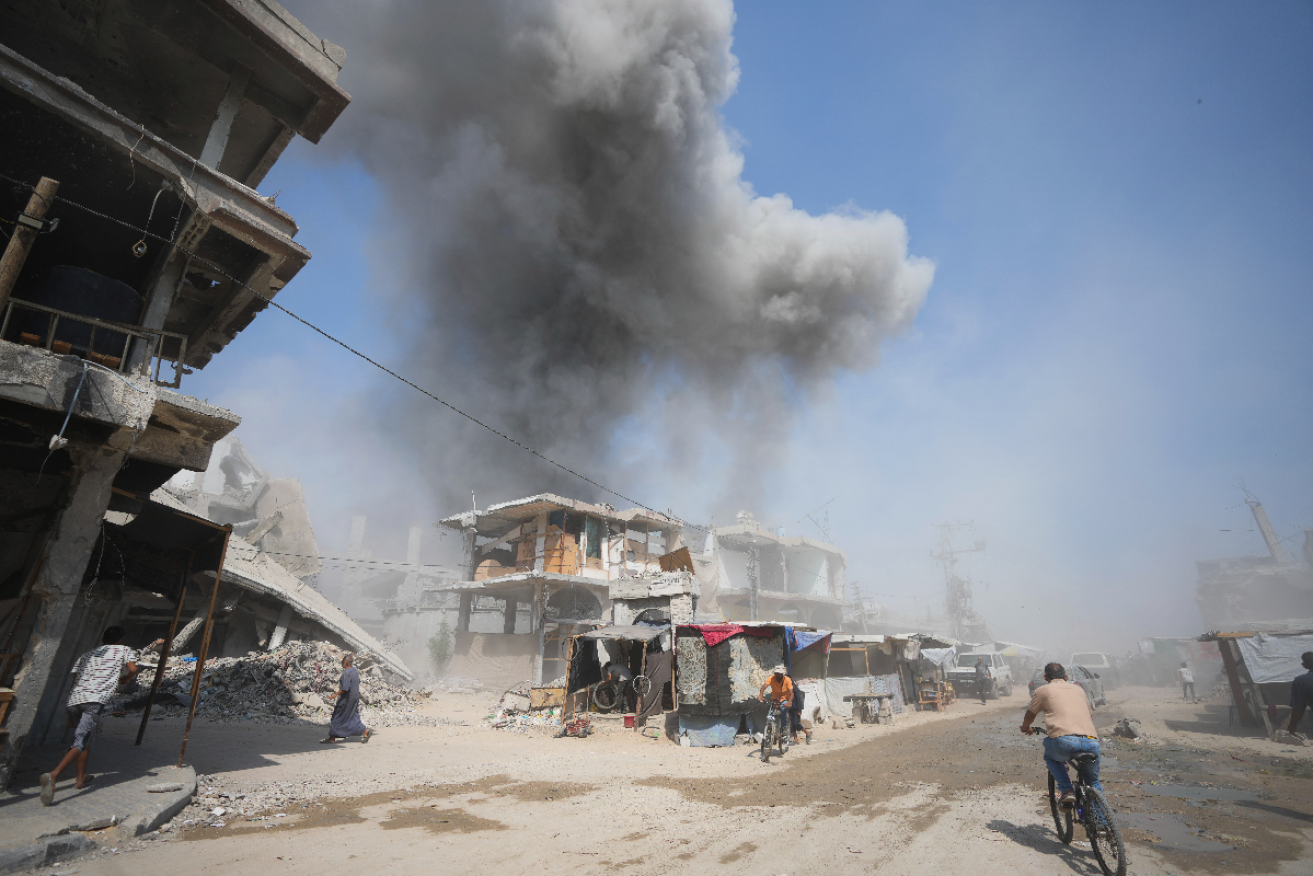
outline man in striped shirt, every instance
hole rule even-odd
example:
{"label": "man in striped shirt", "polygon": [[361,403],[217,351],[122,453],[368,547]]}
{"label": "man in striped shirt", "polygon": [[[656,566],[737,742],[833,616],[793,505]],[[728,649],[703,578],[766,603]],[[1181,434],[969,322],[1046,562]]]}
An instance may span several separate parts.
{"label": "man in striped shirt", "polygon": [[56,783],[61,772],[76,760],[76,788],[81,789],[94,778],[86,772],[91,747],[99,726],[102,707],[111,699],[119,686],[132,680],[138,672],[134,652],[121,644],[126,632],[121,626],[107,628],[102,638],[102,645],[87,652],[78,659],[72,671],[76,678],[66,709],[69,728],[76,728],[72,746],[53,771],[40,776],[40,796],[42,804],[48,806],[53,802]]}

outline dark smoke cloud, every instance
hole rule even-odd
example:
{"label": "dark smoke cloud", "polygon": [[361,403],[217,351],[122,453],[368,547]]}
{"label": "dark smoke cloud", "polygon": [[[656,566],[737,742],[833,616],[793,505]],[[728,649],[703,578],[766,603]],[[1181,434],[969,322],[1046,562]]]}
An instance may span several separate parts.
{"label": "dark smoke cloud", "polygon": [[[932,265],[908,256],[906,228],[897,216],[853,209],[813,217],[782,196],[759,197],[742,177],[743,156],[717,110],[735,90],[739,71],[731,49],[734,8],[721,0],[555,0],[549,2],[398,0],[316,2],[290,5],[314,32],[347,47],[342,83],[355,99],[323,145],[354,153],[386,189],[385,234],[398,241],[403,258],[390,306],[407,317],[407,369],[424,384],[535,447],[608,483],[627,488],[626,449],[634,433],[664,449],[660,465],[687,472],[716,441],[730,448],[736,465],[724,475],[731,505],[756,498],[760,476],[784,448],[795,412],[841,371],[873,368],[883,340],[911,324],[932,280]],[[607,498],[416,396],[398,394],[386,417],[422,457],[432,485],[463,507],[471,487],[491,502],[552,488],[582,498]]]}

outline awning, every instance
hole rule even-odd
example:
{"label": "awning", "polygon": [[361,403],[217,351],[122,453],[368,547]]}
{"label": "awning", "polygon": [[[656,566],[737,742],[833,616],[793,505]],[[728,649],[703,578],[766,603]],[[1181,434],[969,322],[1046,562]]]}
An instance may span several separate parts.
{"label": "awning", "polygon": [[652,641],[670,628],[666,626],[634,625],[612,625],[599,628],[586,633],[580,634],[579,638],[592,639],[641,641]]}

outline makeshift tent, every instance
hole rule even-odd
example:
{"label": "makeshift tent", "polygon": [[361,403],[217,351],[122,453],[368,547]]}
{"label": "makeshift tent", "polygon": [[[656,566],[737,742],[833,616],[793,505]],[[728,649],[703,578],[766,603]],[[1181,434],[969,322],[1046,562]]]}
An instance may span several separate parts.
{"label": "makeshift tent", "polygon": [[[573,637],[569,640],[569,669],[567,679],[566,714],[593,708],[586,695],[588,688],[602,679],[602,671],[606,663],[617,662],[627,666],[636,677],[646,677],[650,683],[635,709],[635,728],[640,727],[647,718],[675,705],[672,677],[672,656],[669,650],[670,630],[668,626],[638,624],[605,626]],[[583,691],[583,696],[570,696]]]}
{"label": "makeshift tent", "polygon": [[[832,639],[829,663],[819,691],[823,695],[806,701],[806,712],[824,721],[835,715],[846,718],[853,716],[853,703],[843,698],[862,695],[890,695],[895,713],[904,711],[905,698],[898,672],[896,656],[904,650],[903,643],[881,635],[847,634],[835,634]],[[816,707],[822,710],[818,717],[815,711]]]}
{"label": "makeshift tent", "polygon": [[775,665],[785,662],[786,627],[771,625],[716,624],[679,626],[676,631],[676,694],[680,719],[680,732],[695,746],[729,744],[743,721],[754,731],[763,725],[766,706],[757,700],[757,695],[770,676]]}
{"label": "makeshift tent", "polygon": [[[1304,672],[1299,657],[1304,651],[1313,651],[1313,630],[1286,632],[1254,632],[1212,633],[1200,638],[1201,643],[1216,643],[1231,690],[1236,713],[1242,723],[1252,726],[1262,725],[1269,735],[1276,729],[1272,716],[1277,706],[1288,703],[1293,679]],[[1155,642],[1155,651],[1163,649]]]}

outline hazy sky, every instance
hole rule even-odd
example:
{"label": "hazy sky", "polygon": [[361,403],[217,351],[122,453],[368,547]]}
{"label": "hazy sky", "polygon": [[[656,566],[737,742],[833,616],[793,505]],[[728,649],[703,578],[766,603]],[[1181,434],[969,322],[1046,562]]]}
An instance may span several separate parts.
{"label": "hazy sky", "polygon": [[[934,282],[911,327],[884,344],[878,367],[840,370],[809,394],[793,395],[791,430],[769,471],[743,490],[758,517],[793,534],[816,534],[800,517],[827,501],[834,539],[849,555],[849,578],[896,609],[937,603],[943,579],[928,554],[938,541],[934,523],[971,519],[989,547],[965,564],[977,582],[977,603],[999,637],[1048,645],[1124,649],[1137,636],[1199,634],[1194,560],[1263,551],[1250,523],[1238,482],[1256,492],[1295,554],[1313,520],[1312,300],[1313,128],[1313,8],[1306,3],[1052,5],[804,4],[759,0],[737,7],[732,49],[740,67],[737,89],[720,110],[744,163],[742,178],[761,196],[784,194],[808,214],[890,211],[906,224],[909,254],[934,262]],[[379,526],[398,527],[465,509],[434,501],[434,477],[466,497],[480,459],[425,472],[414,439],[398,440],[398,410],[434,406],[277,313],[267,312],[182,389],[234,409],[245,419],[237,434],[270,472],[302,479],[324,552],[343,548],[351,512],[366,511]],[[397,219],[397,193],[378,181],[334,130],[318,148],[297,140],[261,186],[302,225],[299,239],[315,256],[278,301],[444,396],[485,378],[416,354],[416,315],[406,304],[416,251]],[[692,521],[726,523],[735,508],[734,449],[696,415],[679,424],[679,441],[707,448],[693,467],[674,473],[616,445],[661,454],[672,410],[632,416],[596,440],[606,467],[587,474]],[[382,75],[316,3],[288,4],[311,29],[348,50],[341,84],[359,98],[344,114],[367,113],[365,76]],[[401,560],[405,540],[378,535],[376,550]],[[480,505],[539,492],[528,480],[512,495],[478,495]]]}

